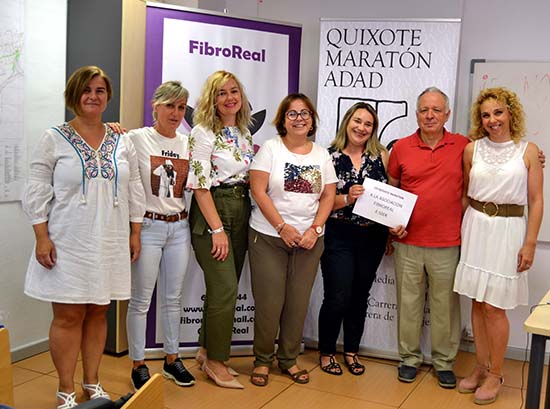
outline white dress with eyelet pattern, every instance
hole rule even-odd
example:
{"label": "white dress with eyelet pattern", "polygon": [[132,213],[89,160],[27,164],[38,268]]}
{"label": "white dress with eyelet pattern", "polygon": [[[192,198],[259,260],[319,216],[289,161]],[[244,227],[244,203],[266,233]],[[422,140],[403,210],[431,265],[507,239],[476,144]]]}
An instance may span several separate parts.
{"label": "white dress with eyelet pattern", "polygon": [[[454,291],[480,302],[484,302],[503,309],[511,309],[519,305],[528,305],[528,272],[517,273],[517,264],[518,254],[523,244],[526,231],[526,217],[491,217],[469,206],[464,214],[461,233],[462,239],[461,254],[455,277]],[[469,178],[468,196],[479,201],[506,204],[527,205],[527,179],[528,173],[523,157],[528,144],[527,141],[496,143],[486,138],[475,141],[472,165]]]}

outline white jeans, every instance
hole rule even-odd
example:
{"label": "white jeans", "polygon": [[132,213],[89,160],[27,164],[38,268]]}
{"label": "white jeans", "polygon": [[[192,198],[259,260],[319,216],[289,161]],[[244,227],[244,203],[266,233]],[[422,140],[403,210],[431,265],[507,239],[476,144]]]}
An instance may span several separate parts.
{"label": "white jeans", "polygon": [[176,222],[166,222],[144,218],[141,234],[141,251],[138,260],[132,264],[131,295],[127,316],[127,326],[129,349],[129,357],[135,361],[144,360],[144,356],[147,314],[149,310],[154,287],[157,282],[157,295],[160,300],[160,317],[164,338],[164,353],[169,354],[177,354],[179,349],[179,343],[181,304],[183,283],[188,264],[190,253],[190,231],[187,219]]}

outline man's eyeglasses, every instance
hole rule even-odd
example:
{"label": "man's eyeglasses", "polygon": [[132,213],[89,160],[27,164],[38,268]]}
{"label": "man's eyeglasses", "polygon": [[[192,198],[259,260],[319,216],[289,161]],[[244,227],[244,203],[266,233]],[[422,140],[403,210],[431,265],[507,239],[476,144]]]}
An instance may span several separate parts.
{"label": "man's eyeglasses", "polygon": [[311,117],[312,113],[311,111],[304,109],[299,112],[298,112],[294,110],[288,111],[286,114],[286,116],[289,120],[294,121],[298,119],[298,116],[301,116],[302,119],[305,120],[309,119]]}

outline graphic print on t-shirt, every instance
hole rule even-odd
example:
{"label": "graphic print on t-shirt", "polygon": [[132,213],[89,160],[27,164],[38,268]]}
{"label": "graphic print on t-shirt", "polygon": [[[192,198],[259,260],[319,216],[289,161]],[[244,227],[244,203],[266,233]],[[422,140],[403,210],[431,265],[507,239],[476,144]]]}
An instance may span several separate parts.
{"label": "graphic print on t-shirt", "polygon": [[189,161],[185,159],[168,158],[157,156],[150,156],[151,170],[151,189],[153,195],[163,198],[182,198],[183,194],[183,189],[186,183],[189,166]]}
{"label": "graphic print on t-shirt", "polygon": [[284,190],[289,192],[317,194],[321,193],[321,188],[322,182],[320,166],[316,165],[305,165],[301,166],[286,162],[284,172]]}

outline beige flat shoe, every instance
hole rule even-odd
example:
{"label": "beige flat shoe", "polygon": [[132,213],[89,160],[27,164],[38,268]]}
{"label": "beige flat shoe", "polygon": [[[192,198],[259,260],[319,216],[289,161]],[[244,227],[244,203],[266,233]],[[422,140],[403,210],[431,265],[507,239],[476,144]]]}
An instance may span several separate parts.
{"label": "beige flat shoe", "polygon": [[471,374],[460,381],[457,388],[459,393],[465,394],[474,393],[479,386],[480,386],[487,376],[489,370],[488,366],[477,364]]}
{"label": "beige flat shoe", "polygon": [[486,382],[475,391],[474,403],[478,405],[483,405],[490,404],[496,401],[500,390],[500,385],[502,385],[504,381],[502,374],[496,373],[489,371],[486,379],[493,378],[498,378],[499,382],[498,388],[494,391],[488,391],[484,390],[484,386],[488,384]]}

